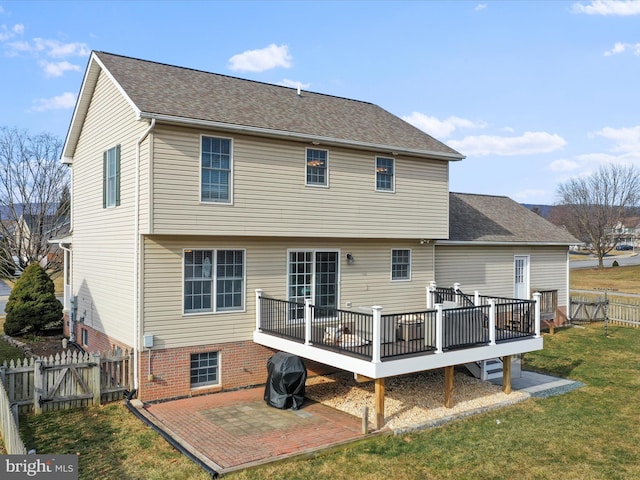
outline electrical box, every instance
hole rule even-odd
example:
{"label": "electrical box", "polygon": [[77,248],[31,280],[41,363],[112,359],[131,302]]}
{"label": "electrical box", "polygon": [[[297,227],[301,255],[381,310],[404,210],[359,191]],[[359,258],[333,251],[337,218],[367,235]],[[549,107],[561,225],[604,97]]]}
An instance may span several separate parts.
{"label": "electrical box", "polygon": [[152,348],[154,344],[154,336],[151,334],[145,334],[143,337],[143,347],[146,348]]}

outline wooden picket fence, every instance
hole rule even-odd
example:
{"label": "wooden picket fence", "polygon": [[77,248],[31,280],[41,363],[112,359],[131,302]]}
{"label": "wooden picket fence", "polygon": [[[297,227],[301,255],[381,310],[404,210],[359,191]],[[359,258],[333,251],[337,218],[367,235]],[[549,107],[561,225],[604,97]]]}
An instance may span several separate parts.
{"label": "wooden picket fence", "polygon": [[27,453],[25,446],[20,436],[18,426],[18,413],[16,405],[12,405],[2,382],[0,382],[0,434],[4,442],[5,447],[8,454],[16,454],[23,455]]}
{"label": "wooden picket fence", "polygon": [[132,354],[127,351],[102,354],[68,350],[63,353],[45,358],[33,358],[7,362],[0,366],[0,379],[7,393],[9,404],[13,407],[17,406],[20,413],[33,412],[37,413],[95,405],[123,398],[124,392],[133,386],[133,363]]}
{"label": "wooden picket fence", "polygon": [[634,327],[640,327],[640,304],[637,300],[628,299],[624,301],[620,300],[601,297],[593,299],[589,298],[572,296],[570,300],[571,323],[587,323],[604,321],[605,317],[609,323],[616,325],[622,325]]}

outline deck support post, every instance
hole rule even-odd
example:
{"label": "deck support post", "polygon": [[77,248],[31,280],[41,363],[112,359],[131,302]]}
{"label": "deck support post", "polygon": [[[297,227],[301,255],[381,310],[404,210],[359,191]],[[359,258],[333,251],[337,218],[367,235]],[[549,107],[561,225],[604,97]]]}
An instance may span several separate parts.
{"label": "deck support post", "polygon": [[384,414],[385,392],[385,378],[376,378],[375,381],[375,424],[376,430],[380,430],[384,425]]}
{"label": "deck support post", "polygon": [[444,375],[445,373],[444,382],[444,391],[445,403],[444,401],[445,408],[453,408],[454,404],[453,396],[454,388],[454,365],[444,367]]}
{"label": "deck support post", "polygon": [[256,315],[256,331],[261,331],[261,298],[263,291],[262,289],[256,289],[255,291]]}
{"label": "deck support post", "polygon": [[534,338],[540,338],[540,322],[541,300],[541,292],[534,292],[533,295],[535,303],[534,313],[535,323],[535,334]]}
{"label": "deck support post", "polygon": [[505,394],[510,394],[512,391],[512,355],[507,355],[502,357],[503,365],[503,375],[502,382],[503,384],[502,389]]}

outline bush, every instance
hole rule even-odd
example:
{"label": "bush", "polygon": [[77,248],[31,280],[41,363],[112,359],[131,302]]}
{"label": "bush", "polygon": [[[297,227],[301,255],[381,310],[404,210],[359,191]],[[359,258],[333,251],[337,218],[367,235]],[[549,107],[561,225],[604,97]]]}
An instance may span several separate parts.
{"label": "bush", "polygon": [[617,260],[614,260],[612,264],[612,267],[619,267],[619,262],[618,264]]}
{"label": "bush", "polygon": [[26,268],[13,287],[5,308],[6,316],[4,330],[7,335],[15,335],[24,331],[39,334],[45,325],[55,322],[61,322],[63,305],[55,296],[54,284],[39,264],[31,264]]}

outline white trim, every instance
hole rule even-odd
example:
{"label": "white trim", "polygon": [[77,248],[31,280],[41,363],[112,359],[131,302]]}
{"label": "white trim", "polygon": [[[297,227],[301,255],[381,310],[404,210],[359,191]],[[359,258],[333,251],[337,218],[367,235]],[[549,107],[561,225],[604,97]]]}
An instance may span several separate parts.
{"label": "white trim", "polygon": [[[412,248],[391,248],[390,253],[390,280],[395,283],[396,282],[410,282],[412,279]],[[399,278],[393,279],[393,252],[396,251],[405,251],[405,250],[409,252],[409,267],[408,278]]]}
{"label": "white trim", "polygon": [[[305,186],[310,187],[325,188],[329,188],[330,184],[330,153],[328,149],[312,147],[306,147],[305,150],[304,162],[305,168],[304,173],[305,177]],[[308,169],[309,167],[307,163],[308,159],[308,154],[309,150],[313,150],[326,152],[326,164],[325,168],[326,172],[324,184],[316,183],[309,183],[308,178]]]}
{"label": "white trim", "polygon": [[[246,273],[247,263],[247,252],[246,248],[225,248],[185,247],[182,250],[181,263],[181,306],[182,304],[181,313],[182,317],[187,317],[207,315],[218,315],[242,313],[246,313],[247,297],[247,277]],[[212,284],[211,297],[212,295],[212,310],[208,311],[186,312],[184,299],[185,297],[185,265],[184,260],[186,251],[212,251],[213,262],[211,266],[212,270],[211,280]],[[242,306],[236,309],[217,310],[216,272],[217,262],[217,253],[220,251],[243,251],[243,273]]]}
{"label": "white trim", "polygon": [[[390,156],[376,155],[374,158],[374,191],[382,193],[396,193],[396,158]],[[377,167],[378,169],[378,159],[392,160],[393,164],[392,167],[393,171],[392,178],[392,186],[390,190],[382,189],[378,188],[377,178],[378,174]]]}
{"label": "white trim", "polygon": [[445,367],[479,361],[502,356],[529,352],[543,349],[543,337],[501,343],[494,345],[486,345],[474,348],[463,349],[396,359],[389,359],[378,363],[357,358],[266,334],[258,331],[253,331],[253,341],[261,345],[297,355],[301,357],[371,378],[383,378]]}
{"label": "white trim", "polygon": [[341,278],[341,262],[342,254],[340,249],[322,248],[288,248],[286,256],[286,273],[287,277],[286,282],[286,288],[285,297],[289,302],[290,278],[290,253],[295,252],[308,252],[313,254],[312,263],[311,298],[315,306],[316,274],[316,253],[320,252],[333,253],[337,253],[337,279],[336,286],[337,290],[336,295],[336,309],[340,308]]}
{"label": "white trim", "polygon": [[[234,204],[233,186],[234,172],[234,138],[216,135],[201,133],[200,136],[199,150],[198,167],[199,177],[198,200],[201,205],[224,205],[226,206]],[[202,200],[202,145],[204,137],[224,140],[228,140],[230,143],[229,176],[229,183],[228,187],[229,191],[229,197],[228,201],[224,201]]]}
{"label": "white trim", "polygon": [[473,241],[451,240],[442,239],[434,241],[436,245],[450,245],[473,246],[568,246],[575,245],[575,242],[541,242],[519,241]]}
{"label": "white trim", "polygon": [[[514,254],[513,273],[514,298],[525,299],[530,299],[530,266],[531,262],[530,255]],[[522,258],[524,261],[523,269],[523,273],[525,296],[518,296],[516,285],[516,278],[517,260]]]}
{"label": "white trim", "polygon": [[427,150],[406,148],[399,146],[377,144],[320,136],[250,126],[240,125],[214,121],[202,120],[148,112],[141,112],[138,119],[148,119],[155,118],[162,122],[184,125],[190,125],[259,135],[280,138],[297,139],[306,143],[317,142],[326,146],[330,145],[345,146],[359,149],[400,153],[400,152],[412,155],[431,159],[451,161],[460,161],[467,157],[460,154],[437,152]]}

